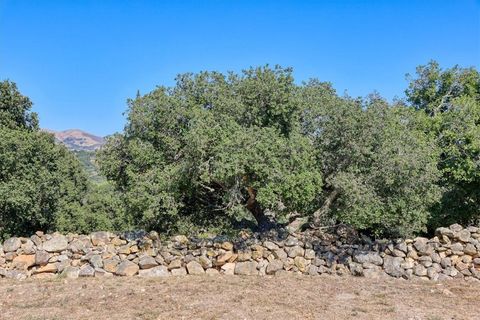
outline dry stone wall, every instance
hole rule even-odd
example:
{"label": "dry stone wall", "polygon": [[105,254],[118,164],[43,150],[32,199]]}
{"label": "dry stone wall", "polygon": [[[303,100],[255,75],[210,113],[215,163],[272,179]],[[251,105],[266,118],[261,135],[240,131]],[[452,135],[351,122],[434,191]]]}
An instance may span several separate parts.
{"label": "dry stone wall", "polygon": [[464,228],[457,224],[449,227],[437,229],[433,239],[421,238],[390,241],[373,241],[364,236],[356,237],[348,228],[329,234],[313,231],[294,233],[276,231],[265,234],[245,235],[233,241],[219,237],[211,239],[188,238],[184,236],[176,236],[167,241],[161,241],[157,233],[130,233],[119,235],[107,232],[96,232],[89,235],[77,235],[45,234],[38,232],[29,238],[10,238],[0,245],[0,278],[24,279],[29,277],[42,278],[59,276],[68,278],[122,276],[161,277],[191,275],[277,275],[287,273],[315,276],[323,274],[375,277],[388,276],[407,279],[418,278],[437,281],[456,278],[480,280],[480,229],[475,227]]}

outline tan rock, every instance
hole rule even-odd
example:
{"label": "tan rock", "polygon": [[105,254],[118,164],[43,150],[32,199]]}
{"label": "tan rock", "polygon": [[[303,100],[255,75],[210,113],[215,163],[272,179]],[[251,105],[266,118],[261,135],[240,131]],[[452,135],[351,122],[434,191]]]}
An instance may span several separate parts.
{"label": "tan rock", "polygon": [[217,257],[216,263],[214,263],[218,266],[221,266],[225,264],[231,257],[232,259],[233,253],[230,251],[228,251],[221,255],[222,256]]}
{"label": "tan rock", "polygon": [[294,258],[294,262],[296,267],[303,273],[304,272],[306,272],[307,268],[310,263],[305,258],[298,256]]}
{"label": "tan rock", "polygon": [[158,266],[149,269],[139,270],[139,276],[142,277],[150,278],[161,277],[166,277],[170,276],[170,274],[168,270],[165,266]]}
{"label": "tan rock", "polygon": [[240,275],[258,275],[258,271],[257,269],[258,263],[254,261],[250,261],[248,262],[240,262],[236,264],[235,269],[235,274]]}
{"label": "tan rock", "polygon": [[53,273],[57,272],[57,267],[56,263],[49,263],[49,264],[39,267],[36,271],[35,269],[35,273]]}
{"label": "tan rock", "polygon": [[199,263],[201,264],[204,269],[207,269],[212,267],[212,263],[210,259],[208,257],[204,256],[200,256],[198,259],[199,259]]}
{"label": "tan rock", "polygon": [[31,254],[32,255],[20,255],[14,258],[13,260],[13,264],[14,268],[25,270],[34,265],[35,265],[35,255]]}
{"label": "tan rock", "polygon": [[140,269],[138,265],[128,260],[125,260],[119,264],[116,270],[115,274],[122,276],[132,276],[138,273],[139,269]]}
{"label": "tan rock", "polygon": [[240,251],[239,253],[238,251],[238,256],[237,261],[240,262],[249,261],[252,257],[252,253],[249,251]]}
{"label": "tan rock", "polygon": [[219,273],[220,272],[216,269],[210,268],[206,270],[206,274],[209,275],[218,275]]}
{"label": "tan rock", "polygon": [[228,251],[232,251],[233,249],[233,244],[230,242],[223,242],[221,246],[221,248]]}
{"label": "tan rock", "polygon": [[117,269],[117,267],[119,263],[119,261],[115,259],[108,259],[103,261],[103,266],[104,270],[111,273],[115,273]]}
{"label": "tan rock", "polygon": [[187,271],[186,271],[185,267],[180,267],[182,268],[179,268],[171,270],[172,277],[173,276],[183,276],[187,275]]}
{"label": "tan rock", "polygon": [[221,268],[223,274],[228,275],[234,275],[235,268],[236,264],[234,263],[225,263]]}
{"label": "tan rock", "polygon": [[172,260],[168,266],[168,270],[172,270],[174,269],[181,268],[182,266],[182,261],[179,259],[174,259],[176,260]]}
{"label": "tan rock", "polygon": [[95,246],[105,245],[108,244],[110,241],[110,237],[108,232],[104,232],[100,231],[102,232],[95,232],[90,235],[91,241],[94,247]]}
{"label": "tan rock", "polygon": [[205,273],[205,272],[202,266],[196,261],[191,261],[186,265],[188,272],[188,274],[193,275],[200,275]]}

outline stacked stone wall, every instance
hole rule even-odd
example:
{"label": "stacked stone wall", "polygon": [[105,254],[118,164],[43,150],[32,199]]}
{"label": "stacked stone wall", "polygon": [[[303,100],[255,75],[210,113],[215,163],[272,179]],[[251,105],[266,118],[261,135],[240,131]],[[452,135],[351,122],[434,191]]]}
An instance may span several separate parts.
{"label": "stacked stone wall", "polygon": [[0,247],[0,278],[25,279],[30,277],[41,278],[62,276],[67,278],[123,276],[158,277],[193,275],[276,275],[289,273],[315,276],[326,274],[343,276],[347,275],[371,277],[383,277],[387,276],[408,279],[418,278],[435,281],[453,279],[480,280],[480,229],[475,227],[464,228],[458,224],[436,230],[436,236],[430,239],[424,238],[374,241],[365,236],[359,237],[347,227],[328,234],[317,231],[309,231],[301,233],[290,233],[286,231],[247,235],[234,240],[218,237],[210,239],[189,238],[179,235],[167,240],[161,240],[157,233],[129,233],[120,235],[107,232],[96,232],[89,235],[78,235],[44,234],[40,231],[28,238],[9,238]]}

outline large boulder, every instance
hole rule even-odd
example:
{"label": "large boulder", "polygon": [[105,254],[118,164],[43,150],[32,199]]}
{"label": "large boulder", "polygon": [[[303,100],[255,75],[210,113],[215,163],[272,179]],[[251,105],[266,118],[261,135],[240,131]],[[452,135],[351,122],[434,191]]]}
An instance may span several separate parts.
{"label": "large boulder", "polygon": [[266,274],[271,275],[273,275],[278,271],[283,269],[284,264],[281,260],[275,259],[269,263],[266,269]]}
{"label": "large boulder", "polygon": [[379,266],[383,264],[383,260],[381,256],[376,252],[375,252],[358,251],[353,254],[353,258],[354,262],[360,263],[363,264],[368,263],[373,264]]}
{"label": "large boulder", "polygon": [[6,240],[3,245],[3,251],[6,252],[14,252],[18,250],[21,246],[21,240],[18,238],[14,237]]}
{"label": "large boulder", "polygon": [[13,259],[13,263],[14,267],[18,269],[23,270],[27,269],[32,266],[35,265],[35,255],[19,255]]}
{"label": "large boulder", "polygon": [[157,266],[158,264],[154,258],[150,256],[146,255],[143,255],[139,260],[139,265],[140,269],[149,269]]}
{"label": "large boulder", "polygon": [[201,264],[196,261],[191,261],[186,265],[188,273],[188,274],[193,275],[201,275],[205,273],[205,272]]}
{"label": "large boulder", "polygon": [[75,279],[79,277],[79,273],[80,271],[78,267],[67,266],[62,272],[60,276],[68,279]]}
{"label": "large boulder", "polygon": [[93,277],[95,274],[95,269],[91,266],[88,264],[84,264],[80,269],[78,275],[80,277]]}
{"label": "large boulder", "polygon": [[258,272],[257,267],[258,263],[254,261],[250,261],[246,262],[240,262],[236,264],[234,272],[237,275],[258,275]]}
{"label": "large boulder", "polygon": [[120,276],[132,276],[138,273],[139,269],[139,266],[136,264],[128,260],[125,260],[119,264],[115,273],[116,274]]}
{"label": "large boulder", "polygon": [[48,263],[51,256],[52,255],[43,250],[40,250],[35,253],[35,264],[41,266],[43,266],[47,264]]}
{"label": "large boulder", "polygon": [[43,243],[42,247],[45,251],[53,253],[54,252],[60,252],[66,250],[68,246],[68,241],[66,237],[62,235],[57,235],[55,236]]}
{"label": "large boulder", "polygon": [[170,276],[168,269],[164,266],[158,266],[154,267],[151,267],[153,268],[139,270],[139,276],[142,277],[150,278],[157,277],[166,277]]}
{"label": "large boulder", "polygon": [[404,270],[401,265],[404,261],[404,259],[400,257],[392,257],[387,255],[383,258],[384,262],[383,267],[385,272],[391,276],[395,277],[399,277],[403,276],[404,272]]}

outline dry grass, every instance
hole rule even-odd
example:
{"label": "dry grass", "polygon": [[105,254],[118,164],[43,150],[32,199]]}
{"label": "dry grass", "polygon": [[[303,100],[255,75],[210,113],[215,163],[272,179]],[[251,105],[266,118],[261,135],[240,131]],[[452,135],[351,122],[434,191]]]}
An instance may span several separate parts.
{"label": "dry grass", "polygon": [[480,319],[480,284],[460,281],[439,283],[385,279],[345,278],[324,276],[320,277],[294,276],[272,277],[210,277],[206,276],[159,279],[121,278],[65,280],[61,279],[16,281],[0,280],[0,319],[26,319],[33,320],[56,319],[141,319],[145,320],[166,319],[344,319],[412,319],[418,320],[463,319]]}

